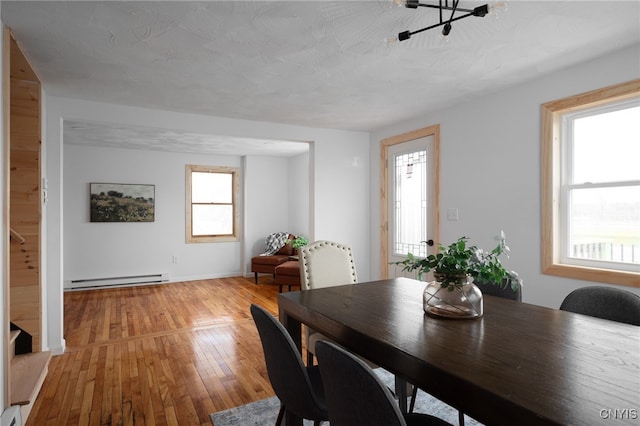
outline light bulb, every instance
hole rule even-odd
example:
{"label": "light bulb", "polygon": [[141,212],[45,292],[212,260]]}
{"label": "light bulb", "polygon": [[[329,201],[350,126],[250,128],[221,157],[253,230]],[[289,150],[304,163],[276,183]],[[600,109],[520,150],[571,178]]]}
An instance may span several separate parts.
{"label": "light bulb", "polygon": [[396,36],[390,36],[384,39],[384,43],[386,46],[393,45],[399,42],[398,37]]}
{"label": "light bulb", "polygon": [[499,17],[500,14],[505,12],[508,11],[508,5],[506,1],[498,1],[489,6],[489,15],[491,15],[495,17]]}

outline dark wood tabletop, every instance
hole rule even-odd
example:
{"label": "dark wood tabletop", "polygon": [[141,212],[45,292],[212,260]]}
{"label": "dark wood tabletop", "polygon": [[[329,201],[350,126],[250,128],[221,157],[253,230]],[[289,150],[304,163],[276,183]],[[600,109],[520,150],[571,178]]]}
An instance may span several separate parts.
{"label": "dark wood tabletop", "polygon": [[440,319],[424,315],[422,304],[422,294],[425,283],[405,278],[399,278],[358,284],[279,294],[279,317],[300,348],[301,322],[308,325],[349,349],[425,390],[432,395],[487,425],[531,425],[560,424],[564,425],[637,424],[640,417],[640,327],[610,321],[490,296],[484,296],[484,316],[478,319],[464,320]]}

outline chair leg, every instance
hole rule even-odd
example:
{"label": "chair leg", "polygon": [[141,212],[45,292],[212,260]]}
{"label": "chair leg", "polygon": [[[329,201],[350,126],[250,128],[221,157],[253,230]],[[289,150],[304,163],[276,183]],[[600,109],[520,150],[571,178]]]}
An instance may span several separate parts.
{"label": "chair leg", "polygon": [[259,273],[255,272],[254,273],[255,284],[258,284],[258,274]]}
{"label": "chair leg", "polygon": [[314,422],[314,426],[320,426],[322,422],[323,421],[319,421],[317,420],[315,421]]}
{"label": "chair leg", "polygon": [[464,414],[460,409],[459,412],[459,426],[464,426]]}
{"label": "chair leg", "polygon": [[279,293],[282,293],[282,285],[279,285]]}
{"label": "chair leg", "polygon": [[284,417],[285,410],[285,406],[281,403],[280,409],[278,415],[276,422],[276,426],[280,426]]}
{"label": "chair leg", "polygon": [[418,388],[417,386],[413,385],[409,409],[408,411],[409,413],[413,413],[417,396],[417,392]]}

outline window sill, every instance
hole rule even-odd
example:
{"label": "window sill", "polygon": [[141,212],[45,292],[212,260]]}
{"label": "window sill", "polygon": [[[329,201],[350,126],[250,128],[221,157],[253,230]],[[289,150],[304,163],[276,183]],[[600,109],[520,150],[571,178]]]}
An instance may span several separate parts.
{"label": "window sill", "polygon": [[567,278],[571,278],[604,283],[621,285],[633,287],[640,287],[640,273],[626,272],[621,271],[586,267],[554,263],[543,268],[543,273],[547,275],[553,275]]}
{"label": "window sill", "polygon": [[213,243],[234,242],[238,242],[239,238],[236,236],[222,236],[218,237],[212,236],[199,237],[187,236],[187,241],[185,242],[189,244],[194,243]]}

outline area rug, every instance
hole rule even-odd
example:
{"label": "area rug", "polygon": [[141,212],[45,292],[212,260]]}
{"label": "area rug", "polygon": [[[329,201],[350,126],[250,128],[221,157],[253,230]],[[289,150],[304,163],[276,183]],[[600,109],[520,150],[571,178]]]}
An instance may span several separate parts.
{"label": "area rug", "polygon": [[[214,426],[255,426],[274,425],[276,420],[280,405],[279,401],[276,396],[211,414],[211,419]],[[458,425],[458,411],[422,391],[418,391],[414,412],[421,413],[426,413],[440,418],[454,425]],[[376,372],[385,384],[393,388],[394,378],[392,374],[378,367]],[[481,426],[481,424],[469,417],[465,415],[465,425],[474,426]],[[308,425],[312,426],[313,422],[304,420],[304,426]],[[329,425],[329,421],[322,424]]]}

